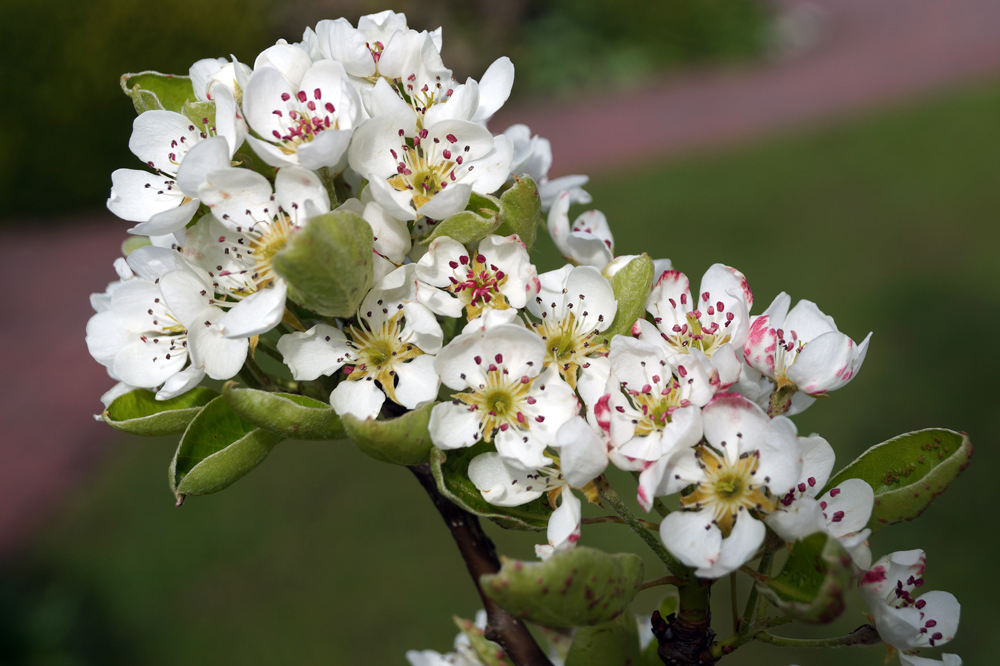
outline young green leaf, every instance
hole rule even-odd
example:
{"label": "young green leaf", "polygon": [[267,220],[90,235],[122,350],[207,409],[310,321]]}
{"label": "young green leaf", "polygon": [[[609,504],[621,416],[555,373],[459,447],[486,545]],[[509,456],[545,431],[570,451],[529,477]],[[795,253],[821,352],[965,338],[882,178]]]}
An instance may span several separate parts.
{"label": "young green leaf", "polygon": [[850,478],[860,478],[871,485],[875,494],[875,503],[868,527],[876,531],[887,525],[911,520],[919,516],[968,465],[974,450],[966,434],[944,429],[927,429],[901,435],[873,447],[834,476],[827,485],[823,493]]}
{"label": "young green leaf", "polygon": [[121,89],[133,100],[137,115],[149,110],[162,109],[182,113],[185,102],[196,100],[191,79],[187,76],[164,74],[152,71],[123,74],[120,79]]}
{"label": "young green leaf", "polygon": [[495,232],[499,235],[506,236],[517,234],[529,252],[533,246],[536,239],[537,230],[542,221],[541,201],[534,181],[526,175],[514,178],[514,185],[501,194],[500,201],[502,205],[501,212],[501,223]]}
{"label": "young green leaf", "polygon": [[465,510],[480,517],[488,518],[505,529],[540,531],[546,529],[549,517],[553,510],[543,497],[518,507],[505,507],[495,506],[487,502],[468,476],[469,462],[478,455],[494,450],[493,446],[481,441],[476,446],[444,452],[436,447],[431,449],[430,458],[430,465],[440,492],[451,501]]}
{"label": "young green leaf", "polygon": [[355,443],[360,450],[379,461],[409,466],[422,464],[428,462],[432,445],[428,430],[428,423],[431,410],[436,402],[413,411],[408,412],[397,418],[380,421],[370,419],[362,420],[347,414],[341,418],[348,437]]}
{"label": "young green leaf", "polygon": [[[654,275],[654,266],[649,256],[645,253],[635,257],[624,266],[617,270],[609,278],[618,306],[616,317],[604,334],[609,341],[614,335],[632,335],[632,328],[636,321],[645,316],[646,302]],[[605,273],[606,277],[608,273],[607,267]]]}
{"label": "young green leaf", "polygon": [[278,442],[282,441],[282,436],[257,427],[240,417],[232,411],[223,396],[218,396],[208,403],[187,427],[169,469],[169,477],[171,489],[180,503],[186,495],[203,495],[219,491],[232,484],[260,464]]}
{"label": "young green leaf", "polygon": [[758,582],[757,586],[761,593],[785,613],[802,622],[817,624],[830,622],[841,614],[845,607],[844,593],[851,584],[851,571],[852,559],[835,538],[822,533],[817,533],[794,543],[791,555],[778,575]]}
{"label": "young green leaf", "polygon": [[257,426],[291,439],[328,440],[343,438],[346,433],[339,417],[329,404],[301,395],[282,393],[275,393],[248,388],[239,388],[235,382],[228,382],[223,389],[223,393],[231,409],[239,416]]}
{"label": "young green leaf", "polygon": [[636,618],[630,613],[623,613],[613,620],[596,626],[582,627],[576,631],[565,662],[566,666],[636,666],[640,660],[640,648]]}
{"label": "young green leaf", "polygon": [[644,571],[642,559],[634,553],[609,554],[594,548],[579,546],[569,550],[556,553],[543,562],[527,562],[504,559],[499,573],[480,576],[480,585],[484,593],[506,610],[517,617],[551,627],[591,626],[609,622],[624,612],[641,587]]}
{"label": "young green leaf", "polygon": [[338,211],[311,218],[303,228],[293,234],[285,246],[272,258],[275,271],[287,281],[289,298],[298,304],[321,315],[331,317],[353,317],[361,301],[373,284],[373,233],[369,224],[356,214],[348,211]]}
{"label": "young green leaf", "polygon": [[159,436],[183,432],[188,425],[208,402],[219,395],[218,392],[205,387],[197,387],[170,400],[156,401],[154,392],[144,389],[137,389],[116,398],[102,414],[104,421],[117,430],[137,435],[150,436]]}

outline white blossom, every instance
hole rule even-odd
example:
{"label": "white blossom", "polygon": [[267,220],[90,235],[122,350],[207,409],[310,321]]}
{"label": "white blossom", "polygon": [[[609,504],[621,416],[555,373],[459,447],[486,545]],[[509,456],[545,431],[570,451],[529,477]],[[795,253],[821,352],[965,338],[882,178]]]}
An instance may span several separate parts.
{"label": "white blossom", "polygon": [[504,130],[503,134],[511,141],[513,148],[511,171],[514,175],[526,174],[535,182],[541,202],[542,210],[547,212],[552,206],[561,192],[568,192],[570,204],[589,204],[593,198],[581,187],[589,181],[589,177],[585,175],[570,175],[549,180],[548,173],[552,164],[552,154],[550,141],[537,135],[532,136],[529,128],[522,124],[515,124]]}
{"label": "white blossom", "polygon": [[572,197],[570,191],[564,191],[558,195],[548,214],[548,230],[556,246],[564,257],[579,265],[589,265],[602,269],[610,263],[614,257],[613,238],[605,216],[600,211],[592,210],[581,214],[570,227],[568,213]]}

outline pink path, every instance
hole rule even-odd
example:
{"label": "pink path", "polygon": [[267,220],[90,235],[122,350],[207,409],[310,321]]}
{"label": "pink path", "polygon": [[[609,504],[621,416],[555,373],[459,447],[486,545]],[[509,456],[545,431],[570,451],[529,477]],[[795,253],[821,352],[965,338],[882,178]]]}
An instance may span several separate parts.
{"label": "pink path", "polygon": [[[646,89],[602,98],[592,94],[581,100],[554,104],[539,103],[504,110],[492,125],[496,131],[519,121],[551,140],[555,157],[553,175],[607,171],[629,163],[732,142],[796,124],[818,122],[840,114],[961,82],[985,78],[1000,72],[1000,3],[995,0],[823,0],[813,3],[825,11],[824,34],[816,48],[790,60],[735,68],[702,70],[671,76]],[[90,416],[101,408],[98,398],[112,383],[100,366],[89,357],[84,340],[90,292],[101,291],[114,276],[111,266],[128,225],[105,213],[66,221],[46,231],[43,224],[29,224],[27,233],[11,225],[0,229],[0,240],[6,256],[0,264],[1,311],[0,346],[6,353],[0,392],[0,452],[0,556],[15,552],[36,526],[68,498],[74,485],[98,460],[116,435]],[[798,0],[787,0],[785,6],[802,5]]]}

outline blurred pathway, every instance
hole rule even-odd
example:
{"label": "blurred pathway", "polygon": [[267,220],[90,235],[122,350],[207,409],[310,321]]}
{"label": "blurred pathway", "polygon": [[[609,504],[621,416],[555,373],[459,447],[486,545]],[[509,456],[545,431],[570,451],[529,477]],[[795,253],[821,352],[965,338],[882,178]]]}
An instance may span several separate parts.
{"label": "blurred pathway", "polygon": [[[577,101],[506,109],[492,124],[495,131],[519,121],[551,140],[555,157],[553,175],[602,172],[630,163],[740,140],[797,124],[815,123],[837,115],[1000,72],[1000,2],[993,0],[819,0],[783,0],[795,36],[807,40],[812,30],[818,27],[817,41],[800,53],[782,60],[734,68],[701,70],[670,76],[651,88],[602,99],[593,95]],[[14,552],[35,526],[68,496],[74,481],[91,468],[116,434],[90,417],[101,408],[98,397],[114,383],[87,352],[83,334],[90,311],[88,294],[102,290],[114,276],[111,266],[128,225],[104,213],[56,225],[31,224],[29,233],[12,226],[0,229],[5,258],[0,264],[0,283],[8,286],[0,295],[0,346],[4,351],[0,401],[0,556]]]}

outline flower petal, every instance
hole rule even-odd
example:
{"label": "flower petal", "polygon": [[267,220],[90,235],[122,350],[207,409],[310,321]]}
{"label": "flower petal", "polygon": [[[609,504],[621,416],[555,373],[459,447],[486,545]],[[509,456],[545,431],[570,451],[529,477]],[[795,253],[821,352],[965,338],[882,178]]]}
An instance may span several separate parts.
{"label": "flower petal", "polygon": [[435,405],[431,412],[429,423],[429,430],[432,441],[439,449],[448,450],[468,447],[474,445],[481,439],[482,422],[478,414],[463,403],[455,401]]}
{"label": "flower petal", "polygon": [[297,332],[283,336],[278,340],[277,346],[294,379],[302,381],[310,381],[324,375],[330,376],[345,364],[355,360],[355,353],[347,343],[346,337],[337,327],[321,324],[311,328],[305,332]]}
{"label": "flower petal", "polygon": [[394,394],[399,404],[409,409],[416,409],[436,398],[440,384],[440,380],[434,369],[434,357],[426,354],[417,357],[408,362],[394,365],[394,369],[398,378],[398,383],[395,388]]}
{"label": "flower petal", "polygon": [[330,395],[330,402],[337,414],[342,416],[348,414],[362,420],[373,419],[377,416],[386,398],[383,392],[370,376],[356,381],[347,380],[340,382]]}

